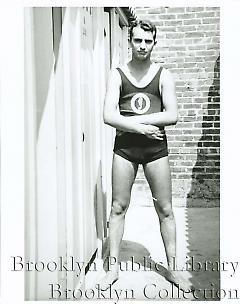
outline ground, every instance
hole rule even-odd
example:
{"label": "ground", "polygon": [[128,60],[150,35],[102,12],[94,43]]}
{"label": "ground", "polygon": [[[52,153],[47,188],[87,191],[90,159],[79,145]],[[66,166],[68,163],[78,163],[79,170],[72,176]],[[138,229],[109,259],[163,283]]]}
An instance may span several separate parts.
{"label": "ground", "polygon": [[[218,300],[215,294],[210,291],[211,290],[220,288],[220,273],[216,268],[219,257],[219,208],[198,208],[174,207],[174,211],[177,228],[177,249],[179,260],[179,271],[184,268],[186,271],[181,271],[181,275],[192,283],[196,289],[195,296],[191,293],[184,293],[165,279],[167,275],[166,266],[166,259],[163,244],[160,235],[158,220],[153,206],[131,202],[126,218],[125,230],[121,248],[120,261],[121,259],[121,268],[119,280],[113,285],[112,289],[102,293],[101,297],[110,298],[116,300],[134,299],[139,300],[170,300],[174,299],[189,300]],[[94,288],[100,278],[104,275],[104,271],[102,267],[102,260],[98,257],[95,262],[98,266],[98,271],[88,271],[86,278],[86,289]],[[207,290],[204,295],[203,289]]]}

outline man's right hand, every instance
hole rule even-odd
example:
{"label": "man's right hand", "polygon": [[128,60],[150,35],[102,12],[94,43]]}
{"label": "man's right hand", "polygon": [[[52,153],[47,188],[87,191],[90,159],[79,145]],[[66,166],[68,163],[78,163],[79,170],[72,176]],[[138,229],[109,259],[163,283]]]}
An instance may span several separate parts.
{"label": "man's right hand", "polygon": [[143,134],[149,138],[153,139],[162,140],[164,139],[165,132],[160,130],[158,127],[151,125],[144,124],[140,124],[138,129],[139,131],[139,133]]}

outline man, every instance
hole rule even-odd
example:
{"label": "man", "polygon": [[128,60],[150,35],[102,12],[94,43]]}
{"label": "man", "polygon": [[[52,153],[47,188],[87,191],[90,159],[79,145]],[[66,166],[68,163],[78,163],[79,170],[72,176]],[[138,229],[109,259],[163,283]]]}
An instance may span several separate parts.
{"label": "man", "polygon": [[[132,60],[125,65],[112,71],[110,77],[104,105],[104,122],[117,129],[114,150],[112,169],[112,205],[109,223],[110,256],[119,261],[120,244],[123,236],[125,215],[129,205],[131,189],[134,182],[139,164],[143,165],[144,173],[151,190],[154,204],[160,223],[160,229],[163,240],[167,258],[171,281],[186,289],[182,279],[173,271],[173,263],[176,256],[176,234],[175,221],[172,208],[171,180],[166,136],[164,130],[164,126],[176,124],[178,118],[178,114],[174,80],[170,72],[159,65],[151,61],[150,56],[156,41],[156,27],[148,21],[135,21],[130,28],[130,42],[132,50]],[[118,263],[115,264],[102,280],[100,285],[102,290],[106,289],[118,279]]]}

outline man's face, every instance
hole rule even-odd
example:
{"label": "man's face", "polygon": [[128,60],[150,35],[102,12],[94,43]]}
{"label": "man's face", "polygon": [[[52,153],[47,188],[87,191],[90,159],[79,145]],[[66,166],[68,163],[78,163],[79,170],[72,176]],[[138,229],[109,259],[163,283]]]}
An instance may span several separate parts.
{"label": "man's face", "polygon": [[145,31],[140,27],[138,26],[133,28],[131,43],[132,51],[132,57],[136,59],[144,61],[150,58],[153,47],[155,44],[153,37],[153,33],[149,31]]}

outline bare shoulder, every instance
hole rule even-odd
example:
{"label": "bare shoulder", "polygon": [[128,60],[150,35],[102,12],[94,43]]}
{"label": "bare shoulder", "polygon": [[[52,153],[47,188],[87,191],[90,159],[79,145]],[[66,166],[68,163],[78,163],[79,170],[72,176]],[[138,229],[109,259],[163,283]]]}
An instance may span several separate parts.
{"label": "bare shoulder", "polygon": [[163,67],[161,75],[163,79],[173,79],[174,78],[172,72],[168,70],[168,69]]}
{"label": "bare shoulder", "polygon": [[121,83],[121,77],[118,70],[116,69],[118,68],[114,68],[110,70],[109,79],[110,82],[113,83],[120,85]]}
{"label": "bare shoulder", "polygon": [[125,73],[127,73],[128,75],[129,71],[130,73],[128,63],[124,63],[126,64],[119,65],[118,68]]}
{"label": "bare shoulder", "polygon": [[162,85],[166,85],[175,83],[174,78],[172,72],[171,73],[168,69],[164,68],[163,67],[161,74],[161,78],[160,76],[161,83]]}

